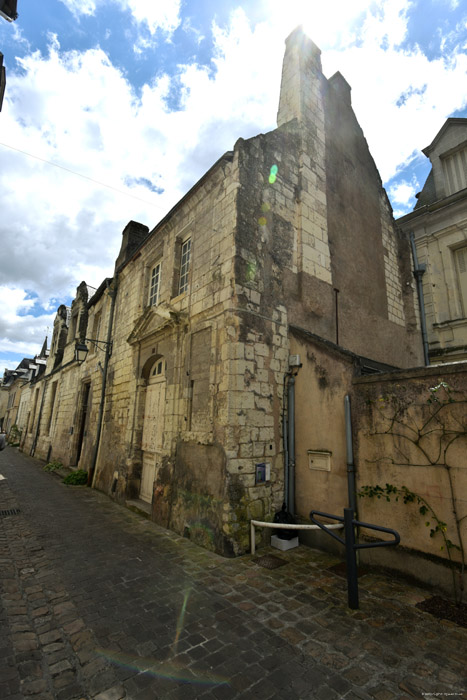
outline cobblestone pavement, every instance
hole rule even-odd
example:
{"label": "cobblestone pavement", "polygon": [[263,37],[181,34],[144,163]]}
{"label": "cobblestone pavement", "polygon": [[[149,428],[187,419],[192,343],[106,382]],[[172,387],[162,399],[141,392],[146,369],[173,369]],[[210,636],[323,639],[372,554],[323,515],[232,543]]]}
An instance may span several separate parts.
{"label": "cobblestone pavement", "polygon": [[[273,552],[288,564],[272,571],[261,567],[250,556],[228,561],[160,528],[116,504],[102,494],[84,487],[66,487],[57,477],[42,470],[41,463],[8,447],[0,456],[0,539],[0,699],[134,699],[247,698],[382,700],[452,696],[467,698],[465,672],[467,632],[451,623],[439,621],[413,606],[429,594],[405,583],[372,573],[360,578],[360,611],[348,610],[345,581],[328,570],[338,559],[303,546],[285,553]],[[4,510],[20,510],[5,516]]]}

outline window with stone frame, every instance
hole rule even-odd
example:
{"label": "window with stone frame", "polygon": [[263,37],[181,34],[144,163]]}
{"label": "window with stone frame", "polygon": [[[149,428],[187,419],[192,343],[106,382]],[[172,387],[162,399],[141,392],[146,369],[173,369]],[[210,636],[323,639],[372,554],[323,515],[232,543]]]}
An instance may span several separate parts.
{"label": "window with stone frame", "polygon": [[78,314],[77,312],[71,315],[70,324],[68,335],[68,342],[71,342],[75,340],[77,335],[78,321]]}
{"label": "window with stone frame", "polygon": [[445,178],[446,194],[451,195],[467,187],[467,146],[465,142],[453,150],[440,156]]}
{"label": "window with stone frame", "polygon": [[58,381],[54,381],[51,387],[51,391],[49,407],[48,412],[46,430],[46,434],[50,434],[50,431],[52,423],[54,409],[58,385]]}
{"label": "window with stone frame", "polygon": [[183,293],[188,289],[189,276],[191,253],[191,237],[182,242],[181,246],[180,257],[180,261],[179,282],[178,295]]}
{"label": "window with stone frame", "polygon": [[[101,321],[102,312],[98,310],[94,315],[91,335],[91,339],[94,341],[99,340],[99,337]],[[95,353],[98,348],[97,342],[91,342],[90,349],[91,353]]]}
{"label": "window with stone frame", "polygon": [[152,269],[151,274],[149,292],[149,305],[154,306],[159,303],[161,280],[161,271],[162,263],[158,262]]}
{"label": "window with stone frame", "polygon": [[467,245],[454,251],[454,254],[456,262],[456,268],[461,304],[464,317],[467,317]]}

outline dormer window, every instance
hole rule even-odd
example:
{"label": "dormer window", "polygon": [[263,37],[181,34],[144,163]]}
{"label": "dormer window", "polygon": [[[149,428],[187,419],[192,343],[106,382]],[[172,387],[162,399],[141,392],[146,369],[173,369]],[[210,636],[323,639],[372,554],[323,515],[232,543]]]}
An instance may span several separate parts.
{"label": "dormer window", "polygon": [[445,178],[445,186],[447,195],[453,194],[467,187],[467,147],[464,142],[463,147],[453,152],[450,151],[446,154],[440,156]]}

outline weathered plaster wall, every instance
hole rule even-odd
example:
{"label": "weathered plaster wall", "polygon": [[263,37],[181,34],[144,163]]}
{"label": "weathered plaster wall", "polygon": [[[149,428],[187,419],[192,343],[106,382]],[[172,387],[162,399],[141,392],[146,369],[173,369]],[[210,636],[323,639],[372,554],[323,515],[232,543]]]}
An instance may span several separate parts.
{"label": "weathered plaster wall", "polygon": [[[355,458],[357,466],[357,487],[392,484],[399,488],[403,486],[420,495],[432,508],[447,527],[447,535],[454,545],[465,547],[467,540],[467,470],[465,460],[467,444],[467,368],[465,364],[459,364],[363,378],[355,380],[352,404],[355,430]],[[427,582],[435,582],[440,578],[449,584],[449,571],[442,577],[439,569],[430,565],[430,561],[446,561],[448,554],[441,535],[430,538],[430,528],[436,525],[433,516],[428,513],[422,516],[419,511],[420,504],[404,504],[400,497],[398,501],[365,497],[357,500],[360,520],[394,528],[401,534],[401,554],[395,549],[370,550],[362,554],[363,558],[404,569]],[[460,551],[451,547],[450,552],[454,560],[460,561]],[[460,523],[460,540],[454,510]],[[415,556],[423,552],[425,560]],[[437,392],[429,390],[438,386]],[[449,388],[442,387],[443,381]],[[407,553],[414,555],[411,560]]]}
{"label": "weathered plaster wall", "polygon": [[[296,495],[295,500],[297,516],[308,519],[311,510],[315,509],[339,515],[343,515],[343,508],[348,506],[344,397],[350,390],[355,369],[352,357],[339,352],[338,349],[314,341],[304,334],[292,331],[290,341],[292,354],[299,354],[303,365],[297,373],[295,384],[296,407],[295,411],[296,421]],[[329,453],[329,471],[322,468],[326,461],[310,455],[309,451]]]}

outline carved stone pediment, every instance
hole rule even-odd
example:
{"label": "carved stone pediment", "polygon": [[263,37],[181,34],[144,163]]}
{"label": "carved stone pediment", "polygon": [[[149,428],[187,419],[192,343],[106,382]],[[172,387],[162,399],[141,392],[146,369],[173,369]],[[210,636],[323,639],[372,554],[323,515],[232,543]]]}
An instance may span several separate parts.
{"label": "carved stone pediment", "polygon": [[169,329],[186,325],[188,321],[188,313],[175,310],[168,302],[162,302],[156,306],[148,306],[137,320],[131,333],[127,340],[128,344],[135,344],[149,337],[157,335],[164,331]]}

